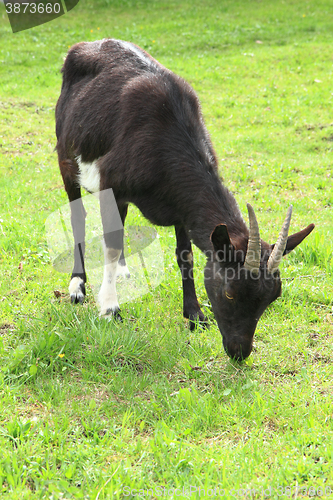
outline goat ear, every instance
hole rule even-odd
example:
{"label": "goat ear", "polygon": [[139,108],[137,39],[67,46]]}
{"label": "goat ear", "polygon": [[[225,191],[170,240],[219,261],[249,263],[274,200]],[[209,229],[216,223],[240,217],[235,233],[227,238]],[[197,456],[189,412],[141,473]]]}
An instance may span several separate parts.
{"label": "goat ear", "polygon": [[218,259],[220,261],[227,262],[231,251],[234,251],[234,247],[231,242],[227,228],[226,224],[221,224],[216,226],[211,236],[211,240]]}
{"label": "goat ear", "polygon": [[[285,250],[283,254],[284,255],[288,254],[289,253],[293,250],[311,233],[315,226],[314,224],[311,224],[302,230],[289,236],[287,242]],[[274,248],[274,245],[271,245],[272,249]]]}
{"label": "goat ear", "polygon": [[290,252],[295,248],[311,233],[315,226],[313,223],[312,223],[304,229],[288,237],[286,248],[284,252],[284,256]]}

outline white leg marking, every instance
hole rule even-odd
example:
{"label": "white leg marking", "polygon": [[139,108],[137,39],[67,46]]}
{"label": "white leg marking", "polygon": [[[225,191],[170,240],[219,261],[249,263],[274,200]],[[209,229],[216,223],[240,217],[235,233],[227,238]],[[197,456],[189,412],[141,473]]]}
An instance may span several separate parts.
{"label": "white leg marking", "polygon": [[116,277],[130,278],[130,273],[128,268],[126,264],[124,265],[121,264],[119,260],[117,267]]}
{"label": "white leg marking", "polygon": [[111,248],[107,248],[103,241],[105,263],[104,261],[104,273],[103,280],[101,288],[99,292],[99,301],[101,309],[100,312],[100,316],[108,317],[119,311],[119,306],[116,289],[116,277],[118,261],[122,250],[116,250]]}
{"label": "white leg marking", "polygon": [[82,290],[81,285],[85,285],[84,284],[83,280],[79,277],[74,277],[73,279],[72,277],[69,287],[69,292],[71,300],[71,302],[81,302],[81,304],[84,300],[84,294]]}

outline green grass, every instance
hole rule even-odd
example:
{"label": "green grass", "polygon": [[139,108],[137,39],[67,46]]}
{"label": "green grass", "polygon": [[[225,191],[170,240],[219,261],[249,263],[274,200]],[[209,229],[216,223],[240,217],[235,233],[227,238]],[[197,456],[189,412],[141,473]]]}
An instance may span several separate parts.
{"label": "green grass", "polygon": [[[0,3],[0,268],[0,497],[20,500],[34,498],[66,499],[147,498],[171,497],[186,498],[207,498],[219,489],[221,498],[300,498],[333,496],[333,341],[333,289],[332,56],[331,4],[326,1],[236,0],[179,2],[162,0],[82,2],[68,14],[46,25],[12,35],[3,7]],[[122,305],[123,324],[100,321],[91,287],[84,306],[72,307],[67,296],[69,275],[56,272],[49,261],[44,220],[66,201],[55,154],[54,109],[61,87],[60,69],[68,47],[79,41],[110,37],[133,41],[190,82],[199,95],[225,183],[234,192],[244,215],[247,201],[255,207],[263,239],[274,243],[289,204],[293,203],[292,233],[314,221],[317,229],[282,263],[283,294],[262,316],[255,335],[255,349],[248,361],[237,365],[226,358],[202,282],[203,256],[195,252],[198,297],[210,320],[210,330],[190,332],[183,317],[181,284],[174,253],[174,230],[158,228],[165,262],[164,282],[141,299]],[[136,224],[141,220],[137,209],[130,209],[128,224]]]}

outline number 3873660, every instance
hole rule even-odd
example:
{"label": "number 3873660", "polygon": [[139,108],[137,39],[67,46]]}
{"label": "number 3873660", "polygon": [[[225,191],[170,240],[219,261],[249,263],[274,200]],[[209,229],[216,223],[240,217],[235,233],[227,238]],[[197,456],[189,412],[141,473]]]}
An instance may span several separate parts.
{"label": "number 3873660", "polygon": [[7,2],[6,5],[6,12],[9,14],[37,14],[37,13],[41,14],[45,13],[50,14],[56,14],[60,13],[61,7],[60,3],[47,3],[46,5],[42,3],[32,3],[26,2],[18,3],[11,3]]}

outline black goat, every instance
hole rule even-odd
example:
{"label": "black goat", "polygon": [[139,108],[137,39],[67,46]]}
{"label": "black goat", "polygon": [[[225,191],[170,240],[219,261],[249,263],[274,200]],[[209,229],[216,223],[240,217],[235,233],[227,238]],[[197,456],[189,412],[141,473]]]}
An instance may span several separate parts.
{"label": "black goat", "polygon": [[143,50],[131,43],[109,39],[100,41],[78,43],[70,49],[63,66],[63,85],[56,109],[57,148],[61,173],[70,202],[78,200],[72,207],[72,224],[75,242],[74,257],[75,261],[69,289],[72,302],[83,302],[85,294],[84,244],[85,212],[81,198],[81,186],[92,192],[99,192],[104,236],[105,269],[103,281],[99,296],[102,316],[120,315],[115,283],[118,260],[124,269],[123,244],[123,230],[111,232],[115,214],[106,191],[112,188],[123,225],[129,203],[134,203],[148,220],[157,225],[175,226],[177,242],[177,262],[182,272],[183,290],[183,315],[190,320],[191,329],[199,322],[204,324],[206,320],[197,300],[193,278],[193,257],[190,240],[208,257],[205,272],[205,286],[223,338],[224,349],[231,358],[243,359],[250,355],[256,325],[262,313],[281,293],[281,283],[278,267],[283,255],[294,249],[314,228],[313,224],[288,238],[291,213],[290,209],[276,245],[270,245],[260,239],[258,226],[253,209],[248,205],[250,231],[246,226],[233,196],[223,185],[219,177],[216,156],[203,120],[196,94],[185,81],[161,65]]}

